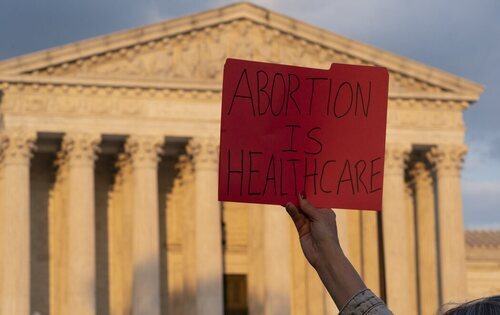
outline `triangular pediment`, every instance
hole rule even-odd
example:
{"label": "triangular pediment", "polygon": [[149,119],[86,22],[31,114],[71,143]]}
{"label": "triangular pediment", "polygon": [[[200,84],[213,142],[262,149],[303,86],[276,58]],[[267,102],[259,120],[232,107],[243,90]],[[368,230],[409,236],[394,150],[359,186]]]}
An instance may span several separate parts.
{"label": "triangular pediment", "polygon": [[0,74],[101,79],[120,79],[169,82],[220,82],[224,61],[229,57],[290,64],[327,69],[332,62],[386,66],[391,73],[391,91],[438,93],[442,92],[461,93],[479,95],[483,89],[480,85],[441,71],[303,23],[251,4],[241,3],[128,31],[104,36],[0,62]]}

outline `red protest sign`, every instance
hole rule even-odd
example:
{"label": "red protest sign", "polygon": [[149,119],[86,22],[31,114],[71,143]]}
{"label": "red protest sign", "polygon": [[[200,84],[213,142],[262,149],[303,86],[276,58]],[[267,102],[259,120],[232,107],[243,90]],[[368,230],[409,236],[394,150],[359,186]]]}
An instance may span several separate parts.
{"label": "red protest sign", "polygon": [[316,206],[325,207],[381,210],[388,92],[388,71],[380,67],[333,64],[328,70],[228,59],[225,64],[223,84],[219,170],[219,200],[283,205],[290,200],[297,205],[297,193],[303,192]]}

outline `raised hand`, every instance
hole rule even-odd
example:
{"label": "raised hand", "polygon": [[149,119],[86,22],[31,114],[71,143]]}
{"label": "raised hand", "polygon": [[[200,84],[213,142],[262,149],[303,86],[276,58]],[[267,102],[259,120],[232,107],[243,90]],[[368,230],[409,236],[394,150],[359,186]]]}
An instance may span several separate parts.
{"label": "raised hand", "polygon": [[341,251],[337,232],[336,217],[335,213],[331,209],[325,208],[316,208],[310,204],[308,200],[299,195],[300,209],[290,202],[285,205],[286,210],[291,217],[296,227],[299,234],[301,246],[308,262],[315,268],[319,268],[321,263],[325,261],[326,257],[323,257],[325,253],[335,251]]}

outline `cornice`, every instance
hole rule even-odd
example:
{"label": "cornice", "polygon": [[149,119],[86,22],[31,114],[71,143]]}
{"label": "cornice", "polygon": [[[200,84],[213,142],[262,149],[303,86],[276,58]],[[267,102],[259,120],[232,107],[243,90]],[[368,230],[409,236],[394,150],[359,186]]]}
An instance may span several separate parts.
{"label": "cornice", "polygon": [[[219,83],[212,82],[180,81],[164,82],[152,80],[112,79],[58,77],[50,76],[12,75],[0,75],[0,89],[7,93],[12,86],[21,87],[37,87],[44,86],[49,88],[54,87],[76,87],[80,89],[91,88],[103,88],[114,89],[122,91],[132,89],[148,93],[152,92],[175,91],[187,94],[191,93],[196,94],[204,93],[215,94],[220,94],[221,88]],[[389,91],[389,98],[394,100],[398,99],[405,100],[424,100],[435,101],[439,100],[446,101],[459,101],[473,103],[479,99],[479,95],[471,93],[458,94],[451,92],[425,92]]]}
{"label": "cornice", "polygon": [[428,82],[452,91],[473,95],[476,100],[483,91],[484,87],[476,83],[380,49],[347,38],[249,3],[240,3],[232,5],[133,29],[110,34],[6,60],[0,63],[0,73],[11,74],[20,74],[38,69],[100,54],[110,51],[122,49],[171,36],[190,32],[211,26],[241,19],[246,19],[332,49],[344,53],[372,64],[386,67],[390,70]]}

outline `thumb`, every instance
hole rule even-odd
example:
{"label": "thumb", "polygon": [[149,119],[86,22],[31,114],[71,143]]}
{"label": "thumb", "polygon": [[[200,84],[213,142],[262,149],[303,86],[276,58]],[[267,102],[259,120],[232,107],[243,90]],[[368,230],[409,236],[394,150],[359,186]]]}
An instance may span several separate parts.
{"label": "thumb", "polygon": [[309,231],[309,219],[292,203],[290,202],[285,205],[286,210],[292,219],[299,235],[301,237],[308,233]]}
{"label": "thumb", "polygon": [[292,203],[290,202],[285,205],[285,208],[288,214],[289,214],[296,226],[302,220],[306,219],[304,215],[300,212],[300,210],[296,208],[296,206]]}
{"label": "thumb", "polygon": [[302,194],[299,194],[299,202],[300,208],[306,215],[312,219],[314,219],[318,218],[318,213],[319,215],[318,209],[316,209],[307,199],[306,200]]}

